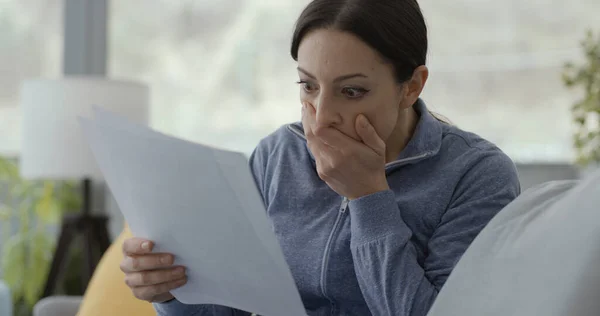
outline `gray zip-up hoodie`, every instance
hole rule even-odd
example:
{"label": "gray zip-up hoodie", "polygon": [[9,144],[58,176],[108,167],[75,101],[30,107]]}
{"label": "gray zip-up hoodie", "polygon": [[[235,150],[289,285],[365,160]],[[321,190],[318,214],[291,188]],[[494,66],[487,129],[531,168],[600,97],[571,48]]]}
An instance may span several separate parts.
{"label": "gray zip-up hoodie", "polygon": [[[420,116],[414,135],[397,160],[388,164],[386,170],[390,190],[373,194],[349,202],[335,193],[317,175],[314,158],[307,148],[301,124],[292,124],[283,127],[261,141],[250,158],[250,165],[280,244],[298,288],[308,315],[372,315],[425,316],[453,268],[474,238],[491,219],[521,192],[514,163],[493,144],[475,135],[439,121],[428,112],[424,103],[420,101],[414,106]],[[167,303],[154,305],[159,315],[179,316],[200,315],[251,315],[231,308],[212,305],[186,305],[173,300]]]}

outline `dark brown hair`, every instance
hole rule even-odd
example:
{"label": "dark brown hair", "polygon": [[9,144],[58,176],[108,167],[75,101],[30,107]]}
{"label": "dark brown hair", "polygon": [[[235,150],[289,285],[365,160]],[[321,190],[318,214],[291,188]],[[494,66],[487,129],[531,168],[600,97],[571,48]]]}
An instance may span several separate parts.
{"label": "dark brown hair", "polygon": [[291,44],[291,56],[297,61],[300,43],[305,35],[315,29],[330,28],[351,33],[380,53],[385,60],[393,65],[397,80],[400,84],[411,78],[415,69],[421,65],[425,65],[428,46],[427,29],[423,15],[416,0],[313,0],[303,11],[297,21]]}

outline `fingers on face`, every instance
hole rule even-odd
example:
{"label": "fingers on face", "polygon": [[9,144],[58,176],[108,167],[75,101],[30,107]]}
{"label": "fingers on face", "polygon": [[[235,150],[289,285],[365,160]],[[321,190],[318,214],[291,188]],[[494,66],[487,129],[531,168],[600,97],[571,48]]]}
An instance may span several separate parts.
{"label": "fingers on face", "polygon": [[357,133],[365,145],[379,155],[385,155],[385,142],[380,138],[375,129],[368,119],[362,114],[357,116],[355,127],[356,127]]}
{"label": "fingers on face", "polygon": [[317,126],[315,117],[316,113],[313,106],[303,101],[302,106],[302,123],[305,135],[309,142],[319,142],[325,144],[327,148],[341,150],[343,150],[352,145],[352,139],[336,128],[329,126]]}
{"label": "fingers on face", "polygon": [[351,138],[343,133],[339,130],[335,128],[329,127],[324,128],[320,128],[314,131],[315,136],[323,143],[327,146],[340,152],[343,153],[357,145],[356,141]]}

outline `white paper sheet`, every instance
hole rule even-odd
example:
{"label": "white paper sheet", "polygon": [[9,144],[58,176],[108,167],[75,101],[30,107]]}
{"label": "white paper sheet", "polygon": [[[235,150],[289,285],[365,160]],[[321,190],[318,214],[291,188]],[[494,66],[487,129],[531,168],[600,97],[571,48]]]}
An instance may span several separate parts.
{"label": "white paper sheet", "polygon": [[218,304],[264,315],[306,315],[298,291],[273,231],[244,155],[189,142],[162,134],[97,108],[94,110],[95,120],[80,118],[83,131],[105,179],[134,235],[152,240],[156,243],[155,251],[174,253],[177,263],[187,267],[188,283],[171,293],[184,304]]}

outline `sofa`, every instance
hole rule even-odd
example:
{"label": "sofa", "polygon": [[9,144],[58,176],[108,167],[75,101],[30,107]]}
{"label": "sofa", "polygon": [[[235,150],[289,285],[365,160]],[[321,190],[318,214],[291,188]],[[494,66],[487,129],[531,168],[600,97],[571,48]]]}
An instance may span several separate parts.
{"label": "sofa", "polygon": [[11,293],[7,285],[0,279],[0,316],[12,316],[12,304]]}
{"label": "sofa", "polygon": [[538,315],[551,316],[585,316],[600,315],[600,301],[598,297],[600,290],[600,244],[600,169],[579,181],[557,181],[543,184],[526,191],[494,217],[478,235],[458,262],[438,295],[428,316],[467,316],[472,315],[503,316],[507,315],[520,316]]}
{"label": "sofa", "polygon": [[33,313],[34,316],[76,316],[81,305],[83,297],[77,296],[52,296],[41,300],[35,305]]}

